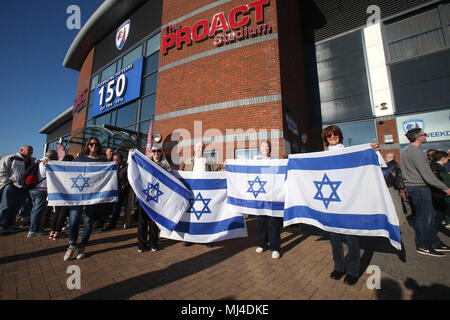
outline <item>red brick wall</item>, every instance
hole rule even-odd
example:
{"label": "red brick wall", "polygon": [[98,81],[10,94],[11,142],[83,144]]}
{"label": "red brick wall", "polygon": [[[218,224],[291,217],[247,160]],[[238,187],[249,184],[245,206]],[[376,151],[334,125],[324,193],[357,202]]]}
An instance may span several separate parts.
{"label": "red brick wall", "polygon": [[[92,69],[95,47],[91,49],[81,68],[79,75],[77,91],[77,96],[83,90],[87,87],[89,93],[90,87],[90,80]],[[86,108],[84,108],[79,112],[74,114],[73,117],[72,127],[71,134],[73,138],[76,131],[81,128],[85,127],[86,112]],[[77,153],[82,151],[83,147],[78,144],[70,144],[70,152],[74,157]],[[88,98],[88,94],[86,94],[86,101]],[[87,106],[87,100],[85,104]]]}
{"label": "red brick wall", "polygon": [[[216,54],[161,71],[158,75],[158,87],[156,103],[156,115],[207,105],[240,99],[257,97],[277,94],[281,94],[280,61],[279,57],[278,40],[274,39]],[[281,102],[231,108],[171,118],[155,122],[155,133],[161,133],[164,141],[176,128],[184,128],[190,131],[193,139],[193,128],[195,120],[202,120],[203,133],[210,128],[216,128],[225,134],[226,129],[272,129],[282,130],[283,126],[282,106]],[[163,4],[162,26],[212,2],[204,0],[183,1],[175,0],[165,0]],[[170,63],[207,51],[217,48],[213,43],[213,39],[209,38],[205,41],[188,46],[184,45],[181,50],[174,48],[170,49],[167,55],[163,55],[161,46],[159,65],[160,68]],[[251,3],[253,1],[235,0],[203,12],[183,21],[177,22],[183,26],[191,26],[198,20],[205,19],[211,22],[214,14],[223,12],[227,18],[231,9],[239,5]],[[270,23],[272,27],[272,34],[278,32],[276,11],[277,7],[277,1],[271,0],[270,5],[264,7],[264,23]],[[251,22],[249,27],[256,26],[254,9],[249,15]],[[283,142],[278,143],[280,150],[279,154],[283,157]],[[161,40],[166,33],[163,29]],[[246,40],[239,40],[235,44]]]}

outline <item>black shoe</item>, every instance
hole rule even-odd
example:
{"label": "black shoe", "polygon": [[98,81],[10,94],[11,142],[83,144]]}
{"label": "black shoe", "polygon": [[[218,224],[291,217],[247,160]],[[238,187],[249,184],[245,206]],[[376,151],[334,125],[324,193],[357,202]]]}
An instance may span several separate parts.
{"label": "black shoe", "polygon": [[441,242],[439,245],[437,245],[433,246],[433,249],[438,252],[450,252],[450,248]]}
{"label": "black shoe", "polygon": [[444,257],[445,255],[444,253],[440,252],[437,251],[432,248],[427,249],[423,248],[417,247],[416,252],[420,253],[420,254],[432,256],[437,257]]}
{"label": "black shoe", "polygon": [[186,247],[191,246],[194,244],[190,242],[184,242],[184,246]]}
{"label": "black shoe", "polygon": [[348,285],[353,285],[357,283],[358,281],[358,277],[357,277],[347,274],[345,278],[344,279],[344,283]]}
{"label": "black shoe", "polygon": [[334,270],[330,275],[330,278],[336,280],[338,280],[342,278],[345,274],[346,273],[342,272]]}
{"label": "black shoe", "polygon": [[205,247],[211,248],[214,246],[210,243],[209,243],[205,245],[207,246]]}
{"label": "black shoe", "polygon": [[117,227],[115,226],[110,225],[102,229],[103,233],[105,231],[113,230]]}

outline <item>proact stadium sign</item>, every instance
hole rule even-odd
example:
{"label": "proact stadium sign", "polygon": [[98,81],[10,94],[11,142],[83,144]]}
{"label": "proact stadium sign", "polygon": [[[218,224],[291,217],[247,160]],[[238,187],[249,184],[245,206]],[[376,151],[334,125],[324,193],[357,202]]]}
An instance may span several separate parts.
{"label": "proact stadium sign", "polygon": [[[174,47],[181,50],[183,45],[190,46],[194,42],[200,42],[206,39],[210,38],[214,39],[213,43],[217,46],[252,37],[271,32],[273,27],[268,23],[264,23],[264,7],[270,4],[270,0],[259,0],[246,4],[240,5],[232,9],[226,16],[224,12],[217,13],[213,16],[210,23],[208,20],[204,19],[197,21],[191,26],[184,27],[178,24],[174,25],[170,25],[164,28],[165,34],[163,39],[162,50],[163,54],[167,55],[169,50]],[[256,25],[249,27],[251,20],[250,16],[253,10]]]}

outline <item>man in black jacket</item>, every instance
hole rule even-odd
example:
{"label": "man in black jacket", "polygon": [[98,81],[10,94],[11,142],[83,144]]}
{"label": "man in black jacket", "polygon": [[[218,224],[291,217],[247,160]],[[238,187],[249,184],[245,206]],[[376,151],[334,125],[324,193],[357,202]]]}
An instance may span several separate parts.
{"label": "man in black jacket", "polygon": [[118,170],[117,172],[118,176],[118,202],[113,203],[113,211],[111,220],[109,225],[103,229],[103,231],[112,230],[116,228],[116,224],[120,216],[121,210],[122,205],[126,205],[128,197],[129,189],[130,185],[128,181],[127,174],[127,164],[124,162],[123,157],[120,153],[115,153],[112,160],[116,163]]}
{"label": "man in black jacket", "polygon": [[402,197],[401,193],[404,189],[404,185],[403,180],[401,169],[399,165],[395,160],[395,155],[392,153],[387,153],[384,157],[385,161],[387,165],[387,171],[384,176],[387,185],[393,201],[397,215],[399,219],[399,226],[406,224],[406,220],[403,207],[405,204]]}

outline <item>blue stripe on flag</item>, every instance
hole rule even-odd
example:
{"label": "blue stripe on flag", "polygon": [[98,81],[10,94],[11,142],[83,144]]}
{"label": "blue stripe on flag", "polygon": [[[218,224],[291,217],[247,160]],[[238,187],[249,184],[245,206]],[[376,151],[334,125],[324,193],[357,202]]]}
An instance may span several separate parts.
{"label": "blue stripe on flag", "polygon": [[176,223],[169,219],[168,219],[146,205],[144,201],[143,201],[138,198],[139,202],[144,210],[147,214],[152,220],[166,228],[171,231],[173,231],[176,226]]}
{"label": "blue stripe on flag", "polygon": [[382,214],[372,214],[368,215],[362,214],[342,214],[326,213],[314,210],[306,206],[294,206],[284,210],[284,221],[288,221],[295,218],[306,218],[318,221],[323,225],[329,227],[345,229],[364,230],[386,230],[389,234],[389,238],[400,243],[400,234],[399,227],[391,224],[389,222],[386,215]]}
{"label": "blue stripe on flag", "polygon": [[[159,170],[149,163],[138,154],[134,153],[132,157],[136,164],[148,172],[157,179],[163,184],[170,189],[178,194],[185,199],[188,200],[190,199],[190,195],[189,191],[181,186],[161,172]],[[165,169],[160,169],[163,170]]]}
{"label": "blue stripe on flag", "polygon": [[285,174],[287,169],[287,166],[257,166],[247,165],[249,166],[241,165],[232,165],[226,164],[226,170],[227,172],[238,173],[259,174]]}
{"label": "blue stripe on flag", "polygon": [[184,177],[181,181],[185,183],[186,186],[192,190],[210,190],[227,189],[227,182],[226,178],[224,179],[184,179]]}
{"label": "blue stripe on flag", "polygon": [[255,200],[250,200],[240,199],[228,196],[227,199],[227,203],[235,206],[244,207],[255,209],[260,209],[279,210],[283,210],[284,208],[284,202],[267,201]]}
{"label": "blue stripe on flag", "polygon": [[326,170],[343,169],[352,168],[369,165],[374,165],[379,166],[378,156],[373,149],[369,149],[361,151],[345,154],[312,158],[290,158],[288,162],[288,170]]}
{"label": "blue stripe on flag", "polygon": [[244,220],[242,216],[237,216],[224,220],[216,222],[201,223],[195,222],[188,222],[180,221],[176,226],[174,231],[180,232],[187,233],[191,235],[202,235],[213,234],[231,230],[236,229],[245,228]]}
{"label": "blue stripe on flag", "polygon": [[68,166],[52,164],[47,164],[46,166],[46,170],[54,172],[78,172],[82,173],[87,172],[97,172],[110,171],[117,170],[117,166],[114,164],[106,166]]}
{"label": "blue stripe on flag", "polygon": [[94,193],[83,193],[75,194],[53,193],[48,193],[48,200],[51,201],[61,200],[74,201],[85,201],[89,200],[105,198],[114,197],[118,197],[118,191],[116,190],[109,190],[111,191],[106,191]]}

